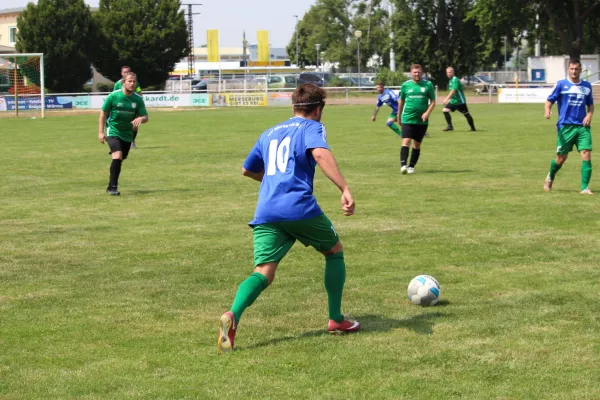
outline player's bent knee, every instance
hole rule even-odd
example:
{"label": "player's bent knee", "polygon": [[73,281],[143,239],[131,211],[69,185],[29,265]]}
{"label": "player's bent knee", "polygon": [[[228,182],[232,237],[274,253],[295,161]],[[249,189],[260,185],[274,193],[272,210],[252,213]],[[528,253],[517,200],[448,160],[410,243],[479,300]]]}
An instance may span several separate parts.
{"label": "player's bent knee", "polygon": [[255,267],[254,272],[258,272],[266,277],[269,283],[270,286],[274,280],[275,276],[276,269],[278,264],[274,262],[270,262],[272,263],[267,263],[258,265]]}
{"label": "player's bent knee", "polygon": [[446,108],[444,108],[443,107],[442,112],[446,113],[451,112],[451,110]]}
{"label": "player's bent knee", "polygon": [[388,120],[386,123],[386,124],[388,127],[392,127],[394,123],[394,120]]}
{"label": "player's bent knee", "polygon": [[341,241],[339,241],[329,250],[321,253],[323,254],[326,256],[327,256],[343,252],[343,246]]}

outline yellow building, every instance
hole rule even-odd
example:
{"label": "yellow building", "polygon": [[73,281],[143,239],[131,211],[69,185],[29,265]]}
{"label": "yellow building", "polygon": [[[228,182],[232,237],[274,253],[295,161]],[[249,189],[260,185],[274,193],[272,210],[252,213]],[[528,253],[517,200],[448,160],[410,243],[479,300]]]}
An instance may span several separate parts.
{"label": "yellow building", "polygon": [[23,6],[19,8],[16,8],[0,10],[0,53],[9,53],[16,52],[15,48],[17,31],[17,18],[24,9]]}

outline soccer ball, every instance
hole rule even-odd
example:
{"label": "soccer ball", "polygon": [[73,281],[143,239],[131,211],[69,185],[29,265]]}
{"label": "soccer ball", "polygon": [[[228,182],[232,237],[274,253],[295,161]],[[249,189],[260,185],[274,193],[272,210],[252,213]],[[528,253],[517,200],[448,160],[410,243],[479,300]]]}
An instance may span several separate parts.
{"label": "soccer ball", "polygon": [[427,275],[420,275],[411,280],[408,286],[408,298],[413,304],[424,306],[436,305],[438,303],[441,292],[441,288],[439,283],[434,277]]}

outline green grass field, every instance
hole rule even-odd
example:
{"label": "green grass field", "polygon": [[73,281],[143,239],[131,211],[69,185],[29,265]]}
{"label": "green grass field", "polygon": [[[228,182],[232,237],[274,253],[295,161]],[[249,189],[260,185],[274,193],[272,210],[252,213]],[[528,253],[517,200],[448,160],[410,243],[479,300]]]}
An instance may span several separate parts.
{"label": "green grass field", "polygon": [[[555,147],[555,121],[545,121],[541,105],[471,105],[479,133],[469,133],[463,116],[454,114],[455,133],[441,133],[444,122],[440,106],[435,112],[415,175],[399,175],[399,140],[385,125],[385,114],[375,123],[369,122],[373,106],[329,106],[325,111],[328,140],[358,203],[355,216],[342,216],[337,189],[319,172],[315,182],[316,197],[343,239],[348,273],[343,307],[362,323],[363,330],[356,335],[331,336],[326,333],[327,314],[323,256],[297,244],[280,266],[275,282],[243,316],[236,340],[237,352],[220,356],[216,346],[217,319],[231,304],[237,285],[252,271],[252,235],[246,224],[252,217],[259,185],[239,173],[246,154],[264,129],[290,116],[289,109],[233,109],[174,112],[153,111],[122,171],[119,198],[105,195],[110,160],[106,148],[97,142],[97,115],[51,116],[44,120],[0,119],[3,153],[0,166],[0,399],[7,399],[572,399],[600,399],[600,310],[598,291],[600,276],[600,209],[598,196],[580,196],[579,157],[575,152],[559,173],[551,194],[541,191]],[[408,302],[405,289],[412,277],[424,273],[434,275],[442,285],[442,304],[423,309]],[[590,186],[600,190],[598,173]]]}

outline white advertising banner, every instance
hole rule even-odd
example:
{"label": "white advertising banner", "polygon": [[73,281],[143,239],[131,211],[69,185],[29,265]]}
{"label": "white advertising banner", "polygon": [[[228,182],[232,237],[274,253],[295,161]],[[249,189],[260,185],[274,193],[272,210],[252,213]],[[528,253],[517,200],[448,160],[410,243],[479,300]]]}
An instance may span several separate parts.
{"label": "white advertising banner", "polygon": [[292,104],[292,93],[290,92],[277,92],[273,93],[269,93],[268,96],[268,106],[291,106]]}
{"label": "white advertising banner", "polygon": [[539,88],[498,88],[498,103],[545,103],[546,99],[551,93],[553,89],[552,87],[543,87]]}
{"label": "white advertising banner", "polygon": [[[170,108],[179,107],[211,107],[210,95],[206,94],[199,94],[189,93],[187,94],[144,94],[143,96],[145,104],[147,108],[160,107]],[[100,109],[108,95],[109,94],[99,95],[84,96],[91,98],[89,102],[89,108],[96,109]]]}

